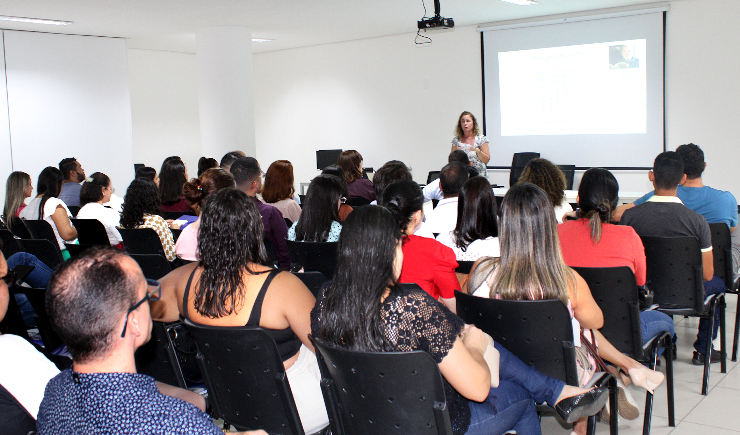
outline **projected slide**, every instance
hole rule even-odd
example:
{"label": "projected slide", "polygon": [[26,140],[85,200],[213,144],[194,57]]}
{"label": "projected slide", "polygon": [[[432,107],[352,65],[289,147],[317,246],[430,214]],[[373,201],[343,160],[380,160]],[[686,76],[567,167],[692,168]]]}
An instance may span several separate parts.
{"label": "projected slide", "polygon": [[632,40],[504,52],[498,53],[500,94],[501,136],[561,135],[578,134],[634,134],[647,133],[646,39]]}

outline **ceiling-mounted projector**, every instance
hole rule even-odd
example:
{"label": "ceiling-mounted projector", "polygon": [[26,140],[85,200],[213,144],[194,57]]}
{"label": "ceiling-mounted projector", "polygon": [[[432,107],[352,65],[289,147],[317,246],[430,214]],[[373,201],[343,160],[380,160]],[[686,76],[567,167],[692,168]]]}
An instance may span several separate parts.
{"label": "ceiling-mounted projector", "polygon": [[454,29],[454,20],[451,18],[445,18],[440,15],[440,4],[439,0],[434,0],[435,11],[435,15],[432,17],[425,17],[417,22],[419,30],[424,30],[428,31],[435,30],[450,30]]}

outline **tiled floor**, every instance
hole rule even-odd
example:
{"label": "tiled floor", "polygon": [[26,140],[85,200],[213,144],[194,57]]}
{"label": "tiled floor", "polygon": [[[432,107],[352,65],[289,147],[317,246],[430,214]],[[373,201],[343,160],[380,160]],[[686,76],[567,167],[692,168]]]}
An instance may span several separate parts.
{"label": "tiled floor", "polygon": [[[674,363],[674,384],[676,427],[668,427],[666,388],[664,384],[655,392],[651,433],[655,435],[678,435],[701,434],[723,435],[740,434],[740,374],[740,369],[737,362],[730,361],[730,355],[737,302],[736,295],[727,295],[726,342],[728,354],[726,374],[720,373],[720,364],[711,364],[708,396],[701,396],[701,390],[703,367],[691,365],[693,350],[692,345],[696,337],[698,319],[692,318],[687,319],[676,317],[676,331],[678,339],[678,359]],[[642,412],[645,401],[645,390],[631,385],[628,388],[639,405],[641,412],[640,418],[633,421],[619,420],[619,435],[636,435],[642,433],[643,417]],[[542,417],[542,430],[544,435],[569,434],[569,430],[562,426],[555,417]],[[597,424],[597,434],[609,434],[609,428],[606,423],[601,422]],[[715,348],[719,350],[719,338],[715,343]],[[664,371],[665,364],[663,360],[662,366]]]}

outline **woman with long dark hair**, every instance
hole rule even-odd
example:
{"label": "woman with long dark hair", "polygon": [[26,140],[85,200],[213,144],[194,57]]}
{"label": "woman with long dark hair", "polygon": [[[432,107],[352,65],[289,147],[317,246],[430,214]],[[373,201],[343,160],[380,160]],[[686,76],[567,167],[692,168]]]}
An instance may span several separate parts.
{"label": "woman with long dark hair", "polygon": [[54,167],[47,167],[40,173],[37,184],[37,197],[30,201],[28,205],[19,214],[20,218],[30,220],[45,220],[51,225],[57,240],[58,245],[65,260],[71,257],[66,248],[65,241],[73,242],[77,237],[77,232],[70,220],[72,215],[65,203],[57,198],[62,189],[62,182],[64,178],[61,171]]}
{"label": "woman with long dark hair", "polygon": [[183,185],[188,181],[187,170],[182,160],[177,156],[173,156],[165,159],[159,173],[159,190],[161,206],[162,211],[171,212],[188,212],[192,210],[190,208],[182,193]]}
{"label": "woman with long dark hair", "polygon": [[154,182],[158,189],[159,187],[159,178],[156,169],[149,167],[145,166],[138,169],[136,172],[135,178],[148,180]]}
{"label": "woman with long dark hair", "polygon": [[293,165],[287,160],[277,160],[271,164],[266,173],[261,195],[265,203],[276,207],[284,217],[292,222],[296,222],[300,217],[302,209],[294,199],[295,194],[294,183]]}
{"label": "woman with long dark hair", "polygon": [[[567,422],[598,411],[606,399],[605,389],[587,390],[567,386],[562,382],[547,377],[520,361],[498,344],[493,344],[500,355],[500,363],[491,370],[482,356],[489,344],[487,336],[474,326],[465,324],[450,311],[416,286],[398,283],[404,257],[402,246],[404,237],[393,214],[376,205],[356,209],[348,218],[339,241],[337,267],[334,279],[321,290],[317,303],[311,314],[311,330],[314,337],[330,345],[361,351],[384,352],[421,350],[429,353],[438,365],[445,382],[445,392],[454,434],[500,434],[512,429],[522,434],[537,435],[541,432],[534,404],[546,402],[556,407]],[[578,403],[567,416],[563,410],[573,403]],[[565,397],[579,395],[561,403]]]}
{"label": "woman with long dark hair", "polygon": [[25,199],[31,197],[33,190],[32,181],[30,175],[24,172],[14,171],[9,176],[6,182],[6,195],[3,216],[4,222],[11,231],[15,220],[19,219],[19,215],[22,209],[26,207]]}
{"label": "woman with long dark hair", "polygon": [[458,199],[457,223],[453,231],[439,234],[436,239],[453,250],[458,261],[474,261],[483,256],[499,257],[499,246],[496,201],[490,183],[483,177],[477,176],[471,178],[462,186]]}
{"label": "woman with long dark hair", "polygon": [[233,188],[224,188],[209,196],[203,205],[198,241],[199,261],[176,269],[161,279],[162,295],[160,301],[151,303],[153,319],[160,321],[175,321],[181,316],[200,324],[226,327],[233,326],[259,326],[275,340],[289,379],[298,411],[306,433],[312,433],[329,424],[319,384],[320,375],[313,347],[308,338],[310,330],[310,312],[315,302],[314,297],[301,281],[290,273],[271,268],[263,243],[263,223],[257,207],[245,193]]}
{"label": "woman with long dark hair", "polygon": [[360,153],[355,150],[346,150],[341,153],[338,159],[337,164],[344,170],[348,188],[350,195],[364,198],[371,202],[377,199],[376,197],[372,182],[366,178],[363,178],[363,159]]}
{"label": "woman with long dark hair", "polygon": [[125,196],[120,221],[120,226],[127,229],[144,228],[150,228],[154,230],[160,238],[166,258],[170,263],[177,259],[174,243],[173,235],[166,221],[159,215],[161,212],[161,206],[159,200],[159,194],[154,183],[144,179],[136,179],[131,182],[128,188]]}
{"label": "woman with long dark hair", "polygon": [[340,182],[336,177],[329,175],[320,175],[311,180],[303,207],[300,219],[293,224],[288,232],[288,240],[315,242],[334,242],[338,240],[342,226],[339,222],[338,212],[340,206],[347,199],[342,194],[342,187]]}
{"label": "woman with long dark hair", "polygon": [[109,201],[114,191],[110,179],[107,175],[100,172],[96,172],[86,179],[81,188],[80,195],[80,204],[82,206],[77,215],[77,219],[96,219],[104,225],[111,245],[118,245],[122,243],[122,238],[116,227],[120,226],[120,214],[112,209],[102,205]]}
{"label": "woman with long dark hair", "polygon": [[219,168],[219,164],[217,160],[213,158],[201,157],[198,162],[198,169],[197,176],[199,177],[207,170],[215,168]]}
{"label": "woman with long dark hair", "polygon": [[[559,299],[568,306],[574,320],[574,335],[580,343],[580,327],[592,331],[597,344],[599,356],[615,364],[631,376],[634,383],[651,391],[662,383],[665,375],[648,369],[633,359],[621,353],[597,330],[603,326],[603,313],[594,300],[585,281],[563,261],[554,213],[546,193],[534,184],[520,182],[510,189],[504,198],[502,223],[500,235],[501,247],[500,258],[481,258],[470,275],[470,289],[477,296],[515,300]],[[579,377],[582,383],[588,382],[595,369],[595,363],[585,358],[579,360]],[[585,432],[585,425],[578,425],[576,432]]]}
{"label": "woman with long dark hair", "polygon": [[175,247],[178,257],[188,261],[197,261],[198,257],[197,252],[197,239],[200,226],[200,217],[204,200],[214,193],[222,189],[230,187],[235,187],[235,182],[232,174],[220,168],[207,169],[199,178],[195,178],[185,184],[183,188],[184,195],[190,206],[199,218],[185,227],[178,238]]}
{"label": "woman with long dark hair", "polygon": [[[325,167],[322,171],[322,175],[331,175],[335,176],[339,179],[342,186],[342,196],[348,199],[352,198],[351,197],[347,185],[345,173],[341,166],[335,164]],[[344,203],[339,207],[339,221],[343,222],[352,211],[353,207],[348,204]]]}

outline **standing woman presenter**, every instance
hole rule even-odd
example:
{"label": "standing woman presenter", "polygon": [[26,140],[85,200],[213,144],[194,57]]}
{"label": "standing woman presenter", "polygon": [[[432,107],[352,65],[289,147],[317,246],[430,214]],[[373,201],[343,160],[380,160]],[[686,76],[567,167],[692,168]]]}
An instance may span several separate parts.
{"label": "standing woman presenter", "polygon": [[489,143],[486,137],[480,134],[479,126],[476,119],[472,113],[465,111],[460,114],[455,131],[456,136],[453,139],[451,145],[451,152],[457,150],[462,150],[466,152],[473,167],[477,170],[479,175],[487,178],[487,171],[486,166],[490,159]]}

